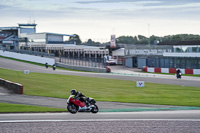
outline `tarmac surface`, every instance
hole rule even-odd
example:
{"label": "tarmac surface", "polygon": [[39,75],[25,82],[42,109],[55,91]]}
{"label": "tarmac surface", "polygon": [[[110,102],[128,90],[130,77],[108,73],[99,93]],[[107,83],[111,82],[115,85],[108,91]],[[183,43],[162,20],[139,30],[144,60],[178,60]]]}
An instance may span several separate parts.
{"label": "tarmac surface", "polygon": [[198,110],[196,111],[167,111],[145,112],[129,112],[99,113],[95,114],[87,113],[79,113],[74,115],[67,113],[36,113],[14,114],[0,114],[0,132],[5,133],[64,133],[68,132],[79,133],[84,133],[88,132],[97,133],[101,132],[106,133],[123,133],[121,132],[130,133],[190,133],[200,133],[200,111]]}
{"label": "tarmac surface", "polygon": [[172,121],[160,120],[138,120],[126,121],[122,120],[118,121],[113,121],[71,121],[67,122],[63,121],[45,122],[29,122],[1,123],[0,126],[0,132],[3,133],[199,133],[200,131],[200,122],[198,121],[178,121],[170,120]]}
{"label": "tarmac surface", "polygon": [[[180,106],[162,105],[141,104],[131,103],[110,102],[108,102],[96,101],[100,112],[125,112],[123,111],[129,112],[146,111],[150,111],[169,110],[195,110],[199,109],[200,111],[200,107],[194,107]],[[1,95],[0,96],[0,102],[3,103],[22,104],[27,105],[40,106],[56,108],[61,108],[66,109],[67,105],[66,101],[68,100],[66,99],[55,98],[47,97],[35,96],[23,95],[11,94],[5,93],[1,93],[1,91],[0,90]]]}

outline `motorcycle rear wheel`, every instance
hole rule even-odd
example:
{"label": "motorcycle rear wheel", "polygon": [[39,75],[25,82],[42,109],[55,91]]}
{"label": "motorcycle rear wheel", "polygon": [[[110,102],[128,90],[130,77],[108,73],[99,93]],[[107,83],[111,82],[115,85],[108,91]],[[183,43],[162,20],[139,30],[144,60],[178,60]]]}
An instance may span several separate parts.
{"label": "motorcycle rear wheel", "polygon": [[93,113],[97,113],[99,110],[97,105],[95,103],[94,106],[91,111]]}
{"label": "motorcycle rear wheel", "polygon": [[72,104],[71,104],[67,106],[68,111],[73,114],[76,114],[78,110],[78,107],[76,105]]}

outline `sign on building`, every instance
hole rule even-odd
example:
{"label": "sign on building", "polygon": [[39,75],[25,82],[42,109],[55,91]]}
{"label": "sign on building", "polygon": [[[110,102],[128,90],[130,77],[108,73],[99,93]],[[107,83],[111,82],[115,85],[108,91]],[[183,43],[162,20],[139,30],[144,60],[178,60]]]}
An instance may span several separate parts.
{"label": "sign on building", "polygon": [[128,49],[125,51],[126,55],[163,55],[164,52],[171,52],[171,49]]}
{"label": "sign on building", "polygon": [[5,41],[5,40],[1,43],[6,44],[13,44],[13,41]]}
{"label": "sign on building", "polygon": [[145,86],[144,81],[137,81],[136,83],[136,87],[144,87]]}

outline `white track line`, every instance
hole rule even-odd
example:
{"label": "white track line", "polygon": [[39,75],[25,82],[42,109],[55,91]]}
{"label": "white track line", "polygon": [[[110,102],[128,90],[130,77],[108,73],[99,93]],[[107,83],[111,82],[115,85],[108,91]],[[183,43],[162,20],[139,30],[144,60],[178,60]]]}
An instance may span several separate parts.
{"label": "white track line", "polygon": [[[82,114],[81,112],[74,115],[125,115],[140,114],[189,114],[193,113],[200,114],[200,110],[174,110],[172,111],[154,111],[138,112],[98,112],[97,114],[85,113],[83,112]],[[67,112],[63,112],[61,113],[5,113],[0,114],[0,118],[2,116],[50,116],[54,115],[53,116],[57,115],[60,116],[65,115],[63,116],[69,115],[73,115],[75,114],[71,114]]]}
{"label": "white track line", "polygon": [[0,121],[0,123],[23,123],[38,122],[87,122],[85,121],[90,122],[101,122],[112,121],[110,122],[115,121],[193,121],[200,122],[200,119],[73,119],[69,120],[6,120]]}

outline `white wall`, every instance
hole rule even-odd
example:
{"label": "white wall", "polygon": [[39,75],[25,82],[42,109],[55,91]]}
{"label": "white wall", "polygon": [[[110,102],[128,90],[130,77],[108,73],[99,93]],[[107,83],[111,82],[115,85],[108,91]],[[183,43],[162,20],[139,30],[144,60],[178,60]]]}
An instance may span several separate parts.
{"label": "white wall", "polygon": [[200,74],[200,69],[193,69],[193,73],[196,74]]}
{"label": "white wall", "polygon": [[154,68],[149,68],[148,66],[147,71],[148,72],[154,72]]}
{"label": "white wall", "polygon": [[51,34],[47,34],[47,41],[63,41],[63,35],[57,35]]}
{"label": "white wall", "polygon": [[162,56],[169,57],[200,57],[200,53],[180,53],[168,52],[170,53],[166,52],[162,54],[164,55]]}
{"label": "white wall", "polygon": [[47,62],[49,65],[53,65],[55,63],[55,59],[43,57],[30,55],[17,53],[4,51],[4,53],[1,49],[0,51],[0,55],[2,56],[9,57],[22,60],[34,62],[44,64]]}
{"label": "white wall", "polygon": [[125,56],[125,52],[124,48],[123,48],[116,50],[112,52],[112,55],[115,56]]}
{"label": "white wall", "polygon": [[161,73],[169,73],[169,68],[161,68]]}

